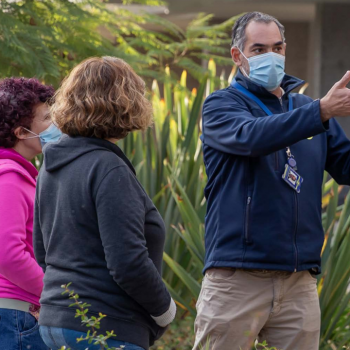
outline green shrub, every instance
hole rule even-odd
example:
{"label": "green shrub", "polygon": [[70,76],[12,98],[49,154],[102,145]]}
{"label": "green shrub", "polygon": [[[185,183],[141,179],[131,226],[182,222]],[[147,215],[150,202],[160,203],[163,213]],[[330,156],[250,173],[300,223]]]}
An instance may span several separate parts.
{"label": "green shrub", "polygon": [[[162,81],[166,78],[165,69],[166,65],[180,69],[185,69],[195,78],[201,78],[206,72],[199,62],[203,59],[215,58],[219,64],[231,64],[231,60],[227,55],[230,42],[230,30],[236,18],[231,18],[219,24],[211,24],[212,15],[201,14],[191,22],[185,31],[163,17],[145,12],[136,14],[121,5],[133,3],[152,6],[164,5],[162,0],[124,0],[113,9],[103,0],[85,0],[73,1],[51,0],[42,1],[36,0],[20,0],[18,1],[0,1],[0,36],[1,40],[0,61],[0,77],[17,76],[36,77],[48,83],[58,86],[60,82],[77,63],[91,56],[115,56],[126,60],[143,77]],[[175,84],[178,78],[173,72],[171,79]],[[157,30],[144,29],[151,26]]]}
{"label": "green shrub", "polygon": [[[208,64],[208,73],[202,77],[198,89],[188,90],[186,85],[187,71],[182,72],[179,84],[174,86],[169,79],[163,85],[163,99],[157,82],[153,81],[151,99],[154,110],[154,127],[145,133],[134,133],[118,143],[135,166],[138,178],[154,202],[165,222],[167,234],[165,246],[163,276],[165,282],[180,309],[195,315],[195,301],[199,293],[202,273],[204,254],[204,219],[206,208],[206,204],[203,193],[206,182],[206,176],[202,156],[201,142],[199,138],[201,133],[200,124],[201,109],[204,98],[217,86],[216,67],[214,61],[210,60]],[[234,69],[228,78],[222,73],[219,79],[219,85],[227,86],[234,73]],[[170,68],[166,68],[167,77],[171,76]]]}

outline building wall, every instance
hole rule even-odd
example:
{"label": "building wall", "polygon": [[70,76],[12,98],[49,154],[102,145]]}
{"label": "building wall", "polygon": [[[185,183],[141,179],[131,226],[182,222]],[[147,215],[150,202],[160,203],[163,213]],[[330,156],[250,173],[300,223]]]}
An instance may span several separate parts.
{"label": "building wall", "polygon": [[321,7],[321,50],[320,54],[321,66],[321,95],[325,95],[335,82],[339,80],[350,68],[350,4],[322,4]]}
{"label": "building wall", "polygon": [[[338,81],[350,68],[350,4],[332,4],[329,3],[318,5],[320,7],[318,12],[320,17],[319,22],[320,22],[321,42],[319,54],[315,59],[320,61],[320,96],[324,96],[337,80]],[[338,121],[342,126],[348,137],[350,137],[350,116],[346,118],[337,118]]]}
{"label": "building wall", "polygon": [[307,61],[308,55],[309,35],[310,25],[309,23],[289,22],[284,21],[282,23],[285,27],[285,33],[287,46],[286,57],[286,73],[297,77],[306,81],[308,81],[308,68]]}

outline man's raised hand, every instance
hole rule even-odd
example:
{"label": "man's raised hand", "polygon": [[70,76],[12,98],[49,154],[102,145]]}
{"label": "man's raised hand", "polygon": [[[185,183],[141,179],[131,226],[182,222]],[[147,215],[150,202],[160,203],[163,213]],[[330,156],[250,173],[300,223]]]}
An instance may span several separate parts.
{"label": "man's raised hand", "polygon": [[350,82],[350,71],[347,71],[340,81],[336,82],[327,94],[327,95],[320,100],[321,116],[322,122],[325,122],[335,116],[339,117],[343,117],[350,116],[350,89],[347,88],[347,86]]}

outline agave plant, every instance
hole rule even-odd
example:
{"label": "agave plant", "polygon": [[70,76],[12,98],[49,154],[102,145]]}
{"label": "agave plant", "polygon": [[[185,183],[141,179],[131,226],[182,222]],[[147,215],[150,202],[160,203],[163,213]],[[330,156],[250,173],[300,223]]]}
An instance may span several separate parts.
{"label": "agave plant", "polygon": [[[163,85],[163,99],[157,81],[153,82],[150,98],[153,104],[154,112],[154,127],[144,134],[134,133],[118,144],[134,164],[139,179],[154,202],[165,221],[167,232],[164,260],[163,278],[174,298],[183,309],[195,315],[194,303],[199,293],[204,256],[204,219],[206,207],[203,197],[203,192],[206,181],[206,176],[202,156],[200,136],[200,117],[203,100],[218,84],[227,85],[228,79],[222,73],[220,78],[216,78],[216,66],[214,60],[209,60],[207,73],[202,76],[198,89],[188,90],[186,85],[187,71],[183,71],[179,84],[173,85],[169,66],[165,71],[168,78]],[[233,70],[228,80],[232,79]]]}
{"label": "agave plant", "polygon": [[324,199],[323,204],[326,210],[323,216],[323,222],[325,233],[325,242],[322,254],[322,262],[323,272],[318,278],[318,285],[322,318],[321,329],[321,346],[325,349],[340,349],[350,344],[350,329],[349,331],[350,319],[348,316],[350,311],[349,307],[350,295],[349,287],[350,271],[350,261],[349,257],[350,245],[350,195],[348,194],[343,205],[338,205],[338,195],[341,190],[341,186],[338,186],[332,178],[324,185]]}

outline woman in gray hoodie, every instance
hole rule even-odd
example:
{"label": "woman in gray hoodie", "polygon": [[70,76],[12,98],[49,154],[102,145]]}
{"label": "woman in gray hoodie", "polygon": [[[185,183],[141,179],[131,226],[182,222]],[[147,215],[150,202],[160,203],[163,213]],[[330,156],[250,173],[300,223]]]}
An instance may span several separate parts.
{"label": "woman in gray hoodie", "polygon": [[88,316],[97,316],[100,311],[107,316],[101,321],[100,333],[114,330],[116,337],[108,341],[108,346],[119,347],[124,344],[126,350],[148,349],[175,317],[176,307],[161,278],[162,257],[165,237],[165,227],[161,216],[137,179],[133,166],[115,143],[135,130],[145,130],[152,123],[152,111],[150,102],[145,98],[145,83],[123,60],[111,57],[87,59],[78,65],[63,82],[55,97],[55,103],[52,108],[52,116],[55,123],[65,134],[59,142],[51,143],[44,148],[44,162],[38,178],[34,227],[34,247],[36,259],[45,272],[44,287],[41,298],[40,331],[44,342],[54,350],[64,346],[74,349],[98,349],[97,345],[89,344],[85,341],[76,344],[76,338],[86,335],[88,329],[75,317],[75,309],[68,307],[71,302],[62,292],[61,285],[72,282],[72,289],[79,294],[80,301],[90,304]]}

